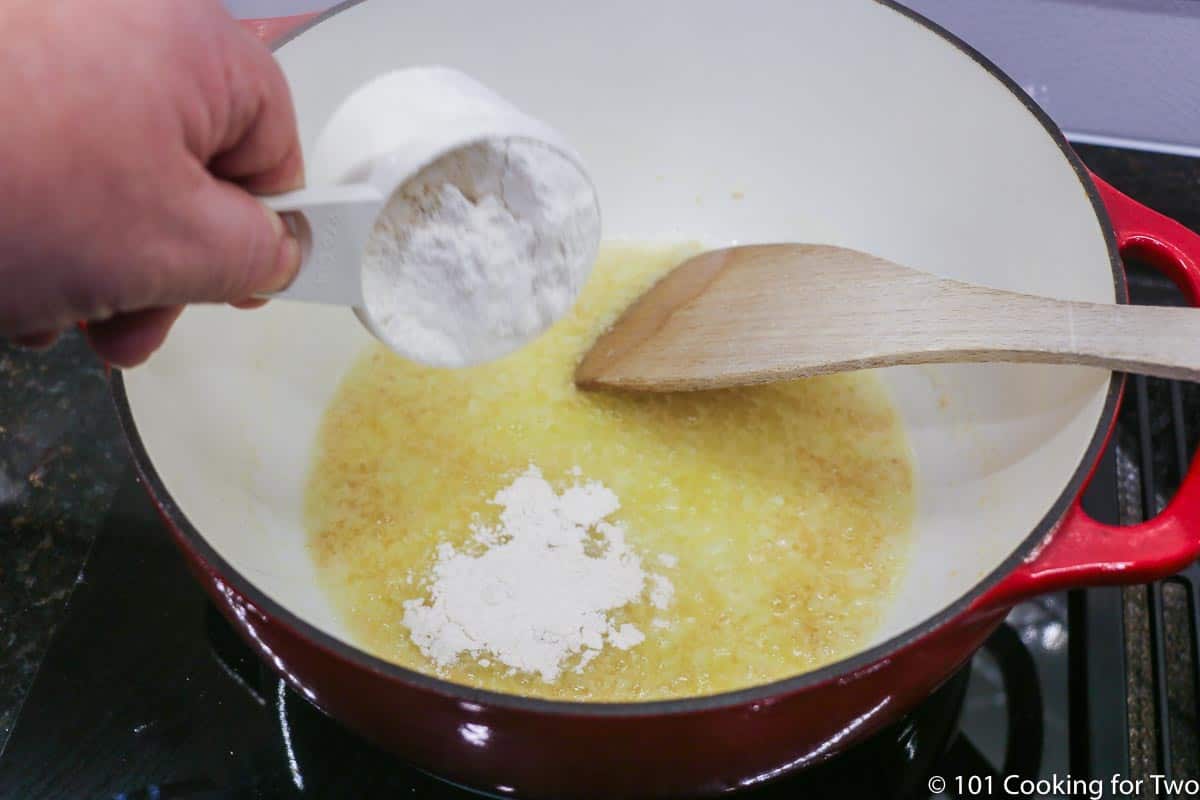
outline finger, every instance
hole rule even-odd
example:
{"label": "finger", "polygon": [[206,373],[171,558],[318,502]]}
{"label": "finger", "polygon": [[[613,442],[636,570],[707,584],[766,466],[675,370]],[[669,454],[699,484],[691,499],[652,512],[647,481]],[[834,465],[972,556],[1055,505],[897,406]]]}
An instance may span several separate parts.
{"label": "finger", "polygon": [[170,306],[123,313],[103,321],[90,323],[85,330],[91,347],[106,361],[120,367],[133,367],[142,363],[161,346],[171,326],[183,310],[183,306]]}
{"label": "finger", "polygon": [[12,341],[17,345],[28,349],[37,350],[44,350],[50,348],[58,339],[61,332],[57,330],[47,331],[15,337]]}
{"label": "finger", "polygon": [[215,117],[222,121],[211,151],[199,154],[207,163],[197,176],[194,189],[172,209],[184,232],[171,242],[170,277],[158,282],[165,294],[148,299],[147,306],[203,301],[238,302],[286,287],[299,267],[300,249],[276,213],[270,211],[251,193],[272,194],[302,186],[303,174],[294,110],[286,80],[268,49],[229,19],[222,50],[229,85],[222,94],[225,109]]}
{"label": "finger", "polygon": [[193,302],[237,302],[258,295],[277,291],[289,285],[299,266],[301,249],[278,215],[244,190],[230,183],[206,177],[190,196],[181,202],[177,215],[182,221],[183,237],[170,281],[162,282],[173,294],[159,300],[158,304]]}
{"label": "finger", "polygon": [[280,68],[267,48],[248,32],[235,28],[230,35],[232,39],[229,55],[234,84],[227,100],[234,105],[228,117],[228,130],[223,132],[221,151],[209,163],[210,170],[219,177],[235,182],[255,194],[275,194],[299,188],[304,184],[302,157],[294,109],[288,85]]}

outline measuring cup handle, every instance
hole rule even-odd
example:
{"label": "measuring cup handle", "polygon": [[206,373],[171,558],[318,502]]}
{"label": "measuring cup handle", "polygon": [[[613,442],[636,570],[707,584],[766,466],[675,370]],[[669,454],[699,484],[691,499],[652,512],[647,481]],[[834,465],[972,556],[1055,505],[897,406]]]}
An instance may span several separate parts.
{"label": "measuring cup handle", "polygon": [[302,260],[298,275],[287,288],[269,297],[358,307],[362,305],[361,264],[368,237],[385,199],[377,189],[366,183],[308,188],[284,194],[259,197],[265,205],[280,214],[301,245]]}

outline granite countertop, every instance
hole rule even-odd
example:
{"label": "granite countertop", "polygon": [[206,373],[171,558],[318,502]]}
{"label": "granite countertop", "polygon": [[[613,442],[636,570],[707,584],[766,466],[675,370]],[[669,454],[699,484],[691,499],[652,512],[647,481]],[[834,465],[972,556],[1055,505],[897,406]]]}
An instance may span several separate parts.
{"label": "granite countertop", "polygon": [[0,750],[7,738],[24,695],[69,598],[98,527],[125,472],[131,466],[109,394],[105,369],[74,330],[48,351],[36,353],[0,343]]}
{"label": "granite countertop", "polygon": [[[96,531],[131,463],[108,393],[105,371],[77,332],[71,332],[49,351],[36,353],[0,344],[0,750],[5,742],[23,698],[76,583]],[[1097,173],[1138,199],[1200,231],[1200,160],[1083,146],[1080,154]]]}

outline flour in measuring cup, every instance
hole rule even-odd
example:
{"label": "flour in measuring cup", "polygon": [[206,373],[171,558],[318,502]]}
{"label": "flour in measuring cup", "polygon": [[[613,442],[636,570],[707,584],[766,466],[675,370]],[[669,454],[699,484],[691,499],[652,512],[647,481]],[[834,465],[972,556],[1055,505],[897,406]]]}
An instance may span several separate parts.
{"label": "flour in measuring cup", "polygon": [[411,359],[436,366],[457,367],[494,359],[513,351],[543,332],[570,308],[589,273],[599,243],[600,221],[594,192],[586,176],[571,160],[541,143],[523,140],[498,140],[479,143],[455,151],[434,162],[404,184],[387,202],[369,239],[363,266],[363,288],[367,313],[384,341]]}
{"label": "flour in measuring cup", "polygon": [[654,608],[665,609],[670,602],[673,586],[665,576],[645,572],[621,525],[607,520],[621,505],[613,492],[597,481],[580,481],[558,493],[533,465],[492,499],[501,508],[498,526],[472,525],[473,538],[462,551],[443,542],[428,580],[429,598],[406,601],[403,622],[420,651],[443,669],[467,653],[482,665],[494,659],[512,670],[539,674],[545,682],[555,682],[573,657],[578,657],[574,667],[579,672],[608,645],[625,651],[645,641],[645,634],[632,623],[617,624],[611,613],[647,595]]}

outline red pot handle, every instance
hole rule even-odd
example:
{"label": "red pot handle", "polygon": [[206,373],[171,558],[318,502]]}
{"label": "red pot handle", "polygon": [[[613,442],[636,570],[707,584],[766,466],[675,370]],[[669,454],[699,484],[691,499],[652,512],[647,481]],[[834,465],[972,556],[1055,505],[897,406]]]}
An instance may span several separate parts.
{"label": "red pot handle", "polygon": [[249,30],[262,41],[269,44],[318,15],[317,12],[271,18],[249,19],[242,19],[238,22]]}
{"label": "red pot handle", "polygon": [[[1067,588],[1091,585],[1145,583],[1172,575],[1200,557],[1200,457],[1192,464],[1174,499],[1158,516],[1140,524],[1124,527],[1102,524],[1085,513],[1077,499],[1041,549],[977,602],[978,606],[1005,607],[1031,596]],[[1200,235],[1129,198],[1093,174],[1093,179],[1110,217],[1121,254],[1148,263],[1174,280],[1192,305],[1200,306]]]}

